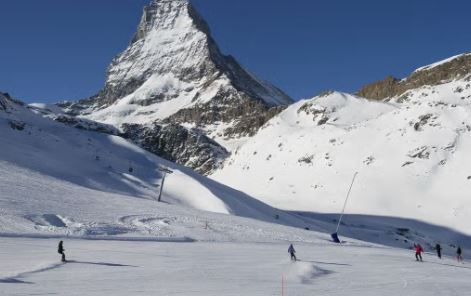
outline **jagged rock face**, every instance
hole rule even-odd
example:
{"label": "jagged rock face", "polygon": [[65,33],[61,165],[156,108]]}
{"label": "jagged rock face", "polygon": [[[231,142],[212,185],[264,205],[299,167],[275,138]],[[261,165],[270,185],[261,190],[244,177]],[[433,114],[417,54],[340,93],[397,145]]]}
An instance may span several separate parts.
{"label": "jagged rock face", "polygon": [[135,124],[123,124],[123,136],[135,142],[145,149],[166,159],[192,168],[198,172],[203,174],[207,174],[215,170],[228,155],[228,153],[224,148],[195,129],[187,129],[177,124],[146,126]]}
{"label": "jagged rock face", "polygon": [[0,92],[0,110],[6,111],[8,106],[7,99],[7,95],[3,93]]}
{"label": "jagged rock face", "polygon": [[[273,116],[281,111],[283,106],[292,103],[292,99],[277,88],[257,78],[245,70],[233,57],[223,55],[212,38],[207,24],[187,0],[154,0],[145,9],[138,28],[128,48],[114,59],[108,69],[107,78],[104,88],[95,96],[75,103],[65,102],[58,104],[68,115],[84,117],[91,120],[109,124],[122,128],[126,125],[138,124],[156,128],[153,133],[161,137],[167,134],[158,126],[170,124],[176,130],[176,124],[182,125],[179,130],[183,132],[187,126],[197,126],[202,133],[211,134],[216,126],[224,125],[225,130],[217,133],[225,139],[214,139],[222,143],[226,139],[252,135]],[[170,155],[162,149],[150,149],[159,155],[180,163],[187,163],[187,155]],[[202,158],[193,167],[202,167],[201,163],[207,163],[207,155],[223,155],[215,150],[212,154],[193,155],[193,158]],[[172,137],[167,142],[174,140],[179,142],[167,143],[169,147],[181,147],[181,137]],[[202,149],[192,149],[193,153],[201,153]],[[209,147],[221,148],[211,144]],[[136,143],[143,143],[135,138]],[[147,127],[147,133],[151,133]]]}
{"label": "jagged rock face", "polygon": [[[169,123],[173,122],[180,123],[192,123],[198,126],[202,126],[217,122],[230,122],[235,118],[241,118],[237,121],[233,125],[225,129],[223,137],[230,138],[240,136],[252,136],[270,119],[282,111],[286,107],[282,106],[274,107],[267,109],[264,103],[260,101],[255,101],[248,98],[244,99],[237,98],[237,94],[233,92],[221,92],[216,95],[214,99],[204,104],[198,104],[191,108],[182,109],[163,121]],[[234,97],[240,102],[234,103]]]}
{"label": "jagged rock face", "polygon": [[433,65],[423,67],[416,70],[406,79],[400,80],[390,76],[383,80],[373,83],[362,88],[358,93],[359,96],[375,100],[380,100],[397,96],[402,94],[409,90],[418,88],[427,85],[436,85],[446,83],[456,79],[467,78],[471,72],[471,54],[467,53],[451,58]]}
{"label": "jagged rock face", "polygon": [[0,92],[0,110],[8,112],[10,108],[11,109],[19,106],[23,106],[25,105],[23,102],[11,97],[9,94],[10,93],[4,93]]}

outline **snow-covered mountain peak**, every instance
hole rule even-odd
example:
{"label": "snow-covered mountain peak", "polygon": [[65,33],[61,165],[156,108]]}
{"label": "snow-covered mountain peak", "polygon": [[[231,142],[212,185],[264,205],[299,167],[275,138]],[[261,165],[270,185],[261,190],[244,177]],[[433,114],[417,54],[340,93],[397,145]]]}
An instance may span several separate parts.
{"label": "snow-covered mountain peak", "polygon": [[[83,117],[90,120],[113,125],[129,134],[138,135],[133,139],[137,143],[143,143],[140,133],[143,125],[155,130],[146,129],[146,135],[153,135],[152,143],[165,141],[168,147],[182,147],[182,151],[194,150],[185,148],[182,137],[170,137],[175,143],[169,143],[160,133],[163,125],[171,125],[182,134],[191,134],[181,129],[199,129],[193,135],[209,136],[226,149],[231,150],[226,144],[232,139],[238,139],[255,134],[258,129],[287,105],[293,103],[292,99],[277,88],[248,72],[231,56],[223,55],[211,35],[208,25],[189,2],[185,0],[171,1],[153,1],[145,8],[138,28],[129,46],[113,60],[109,67],[105,86],[96,96],[77,102],[67,102],[58,104],[66,114]],[[146,147],[152,151],[157,151],[163,156],[173,154],[176,150],[168,151]],[[176,155],[171,160],[187,165],[181,156]],[[185,155],[185,159],[194,157],[200,159],[209,157],[200,155]],[[217,162],[213,161],[211,165],[205,167],[215,168]],[[225,150],[211,145],[219,151]],[[129,131],[129,126],[136,130]]]}
{"label": "snow-covered mountain peak", "polygon": [[148,33],[154,30],[171,29],[188,30],[195,26],[200,30],[209,33],[209,28],[199,15],[195,11],[187,0],[165,1],[167,0],[154,0],[149,5],[144,8],[143,14],[137,31],[132,41],[132,43],[136,42],[146,37]]}
{"label": "snow-covered mountain peak", "polygon": [[[219,96],[235,101],[239,100],[230,91],[245,95],[254,100],[258,100],[270,106],[292,103],[291,99],[281,91],[251,74],[238,64],[233,57],[223,55],[210,34],[209,26],[187,0],[176,1],[153,1],[145,7],[141,21],[129,47],[114,59],[108,70],[108,75],[104,89],[96,96],[81,102],[83,109],[81,113],[92,113],[98,109],[112,107],[106,115],[100,114],[97,119],[111,122],[110,117],[127,117],[124,121],[134,123],[136,113],[155,114],[141,120],[148,121],[165,118],[183,108],[200,103],[205,103]],[[115,102],[120,107],[112,106]],[[165,103],[173,100],[172,104]]]}

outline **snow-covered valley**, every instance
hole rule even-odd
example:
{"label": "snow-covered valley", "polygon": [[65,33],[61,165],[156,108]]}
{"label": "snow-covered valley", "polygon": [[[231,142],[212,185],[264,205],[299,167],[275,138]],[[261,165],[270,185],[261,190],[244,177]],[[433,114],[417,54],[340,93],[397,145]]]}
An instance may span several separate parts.
{"label": "snow-covered valley", "polygon": [[[312,98],[294,102],[283,91],[253,75],[231,56],[222,54],[212,37],[208,25],[187,0],[154,0],[146,6],[138,28],[128,47],[111,62],[103,88],[94,96],[75,102],[26,104],[0,91],[0,295],[353,295],[468,295],[471,267],[465,259],[471,250],[471,198],[471,54],[462,54],[420,68],[401,80],[391,76],[362,88],[356,95],[331,90]],[[424,262],[415,262],[413,247],[419,243],[425,248]],[[64,240],[68,263],[61,263],[56,243]],[[286,249],[293,242],[300,260],[291,263]],[[453,260],[459,246],[464,250],[465,264]],[[435,258],[435,244],[442,244],[444,259]],[[333,243],[331,235],[338,228],[341,244]],[[344,204],[349,184],[353,184],[348,203]],[[340,224],[339,215],[346,204],[346,211]]]}

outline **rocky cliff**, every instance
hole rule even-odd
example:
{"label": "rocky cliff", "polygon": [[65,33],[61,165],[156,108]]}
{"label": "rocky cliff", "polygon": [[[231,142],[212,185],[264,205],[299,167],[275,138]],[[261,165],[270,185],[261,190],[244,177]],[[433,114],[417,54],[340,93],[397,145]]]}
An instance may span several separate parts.
{"label": "rocky cliff", "polygon": [[465,53],[436,63],[434,64],[422,67],[416,70],[408,77],[401,80],[390,76],[381,81],[375,82],[362,88],[358,93],[359,96],[375,100],[381,100],[397,96],[402,94],[409,90],[415,89],[427,85],[431,86],[446,83],[458,79],[470,77],[471,69],[471,53]]}

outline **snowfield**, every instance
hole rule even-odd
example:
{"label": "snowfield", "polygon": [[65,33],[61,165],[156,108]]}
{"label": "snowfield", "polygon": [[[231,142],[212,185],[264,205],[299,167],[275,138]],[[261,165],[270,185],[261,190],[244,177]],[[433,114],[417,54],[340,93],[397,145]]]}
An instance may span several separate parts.
{"label": "snowfield", "polygon": [[[354,296],[377,295],[468,295],[471,266],[458,264],[450,259],[437,260],[433,255],[424,255],[425,263],[415,262],[412,252],[366,245],[352,246],[339,246],[320,241],[308,244],[295,244],[300,261],[295,263],[289,261],[286,243],[186,243],[124,242],[65,240],[66,253],[72,262],[64,264],[58,263],[59,257],[55,251],[57,240],[36,239],[2,238],[0,242],[0,295],[41,295],[45,294],[72,295],[221,295],[350,295]],[[282,294],[282,277],[284,284],[284,293]]]}

